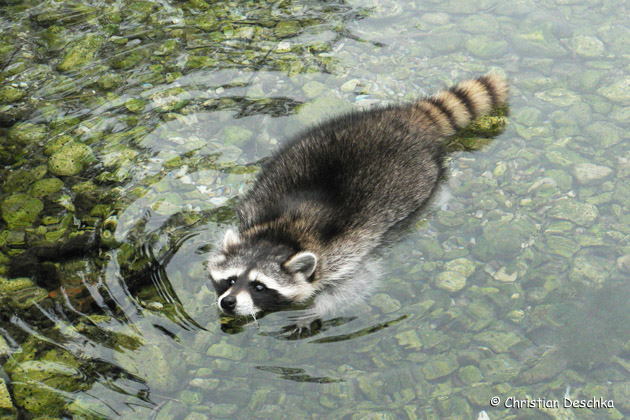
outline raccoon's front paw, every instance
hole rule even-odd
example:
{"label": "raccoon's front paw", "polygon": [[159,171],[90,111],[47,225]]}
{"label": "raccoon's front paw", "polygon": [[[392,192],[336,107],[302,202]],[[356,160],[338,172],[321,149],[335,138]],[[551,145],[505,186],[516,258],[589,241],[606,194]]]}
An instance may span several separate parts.
{"label": "raccoon's front paw", "polygon": [[320,331],[322,324],[320,319],[314,316],[300,316],[292,318],[295,324],[284,328],[285,337],[290,340],[294,340],[306,338],[310,337],[316,334]]}

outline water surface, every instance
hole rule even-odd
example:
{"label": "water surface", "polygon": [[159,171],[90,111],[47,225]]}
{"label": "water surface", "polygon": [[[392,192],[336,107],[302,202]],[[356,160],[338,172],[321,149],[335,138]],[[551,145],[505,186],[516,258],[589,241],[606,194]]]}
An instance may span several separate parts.
{"label": "water surface", "polygon": [[[48,415],[59,418],[148,418],[163,419],[268,418],[501,419],[620,419],[630,414],[629,211],[630,31],[626,3],[610,1],[281,1],[76,1],[0,1],[0,206],[0,412],[8,417]],[[289,341],[287,313],[272,314],[249,324],[220,319],[202,264],[228,227],[235,223],[234,205],[266,157],[285,139],[314,122],[349,109],[410,100],[491,70],[505,73],[511,84],[509,126],[492,141],[480,139],[463,141],[476,151],[454,151],[448,162],[447,196],[384,255],[381,288],[361,307],[332,320],[310,337]],[[562,408],[563,398],[613,400],[614,408]],[[509,398],[560,401],[559,408],[510,408],[503,403]],[[493,396],[500,397],[499,408],[489,405]]]}

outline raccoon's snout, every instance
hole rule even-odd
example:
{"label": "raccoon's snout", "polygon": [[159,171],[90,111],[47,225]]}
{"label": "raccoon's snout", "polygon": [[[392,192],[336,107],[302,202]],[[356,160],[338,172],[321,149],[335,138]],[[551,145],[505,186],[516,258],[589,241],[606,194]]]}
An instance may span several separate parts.
{"label": "raccoon's snout", "polygon": [[231,311],[235,308],[237,301],[236,302],[236,297],[232,295],[227,295],[229,296],[226,296],[219,302],[220,306],[223,310],[230,311]]}

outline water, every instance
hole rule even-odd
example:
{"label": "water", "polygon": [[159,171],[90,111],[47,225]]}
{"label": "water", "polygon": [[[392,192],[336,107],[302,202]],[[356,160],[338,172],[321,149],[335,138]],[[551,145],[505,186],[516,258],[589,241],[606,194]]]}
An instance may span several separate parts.
{"label": "water", "polygon": [[[630,259],[628,204],[630,93],[629,28],[625,3],[600,1],[300,2],[42,2],[7,0],[0,3],[0,141],[2,220],[0,227],[0,413],[9,417],[46,414],[58,418],[144,418],[169,419],[240,418],[491,418],[619,419],[630,413],[630,316],[628,311]],[[493,69],[504,72],[511,81],[510,118],[506,130],[492,141],[475,140],[476,152],[454,152],[449,160],[445,199],[383,256],[384,272],[380,289],[360,308],[324,323],[312,336],[290,341],[288,313],[275,313],[248,324],[219,318],[202,263],[234,220],[234,201],[248,186],[262,161],[286,138],[308,124],[354,107],[409,100]],[[562,408],[564,398],[613,400],[614,408]],[[559,401],[559,408],[515,408],[514,400]],[[466,279],[460,291],[449,291],[446,283]],[[489,404],[494,395],[500,398],[499,408]]]}

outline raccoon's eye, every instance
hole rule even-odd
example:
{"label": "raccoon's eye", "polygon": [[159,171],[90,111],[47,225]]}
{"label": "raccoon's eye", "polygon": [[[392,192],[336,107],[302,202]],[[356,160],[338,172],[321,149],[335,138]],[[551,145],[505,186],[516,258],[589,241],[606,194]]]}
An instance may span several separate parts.
{"label": "raccoon's eye", "polygon": [[266,287],[261,283],[255,283],[255,285],[254,286],[256,291],[261,292],[266,290]]}
{"label": "raccoon's eye", "polygon": [[237,277],[235,276],[231,276],[233,277],[229,277],[227,280],[230,285],[234,285],[236,283]]}

